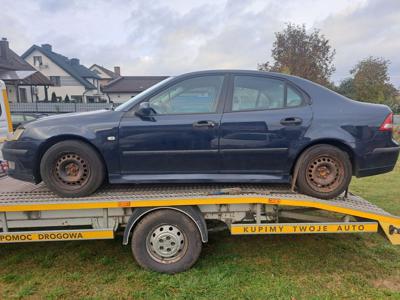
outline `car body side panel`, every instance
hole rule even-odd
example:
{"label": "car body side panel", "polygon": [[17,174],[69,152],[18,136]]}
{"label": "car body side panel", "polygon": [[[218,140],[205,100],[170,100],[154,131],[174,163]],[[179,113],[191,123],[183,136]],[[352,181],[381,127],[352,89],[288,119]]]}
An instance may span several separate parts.
{"label": "car body side panel", "polygon": [[9,170],[10,175],[23,180],[38,181],[38,160],[45,150],[50,145],[58,141],[66,139],[79,139],[87,142],[95,147],[99,152],[103,158],[109,174],[115,173],[119,174],[118,141],[118,128],[119,122],[122,112],[104,111],[95,111],[82,114],[55,115],[57,116],[46,117],[25,125],[25,131],[19,140],[5,143],[3,151],[6,160],[16,161],[16,170]]}
{"label": "car body side panel", "polygon": [[[380,126],[384,120],[391,112],[387,106],[378,104],[366,103],[351,100],[323,87],[321,87],[307,80],[296,77],[293,77],[291,81],[307,92],[313,100],[312,107],[314,114],[314,120],[306,135],[315,144],[318,140],[327,139],[334,140],[347,146],[352,150],[354,167],[354,175],[361,177],[378,174],[392,170],[396,163],[399,152],[399,146],[392,138],[391,132],[387,131],[379,131]],[[381,149],[391,149],[383,155]]]}

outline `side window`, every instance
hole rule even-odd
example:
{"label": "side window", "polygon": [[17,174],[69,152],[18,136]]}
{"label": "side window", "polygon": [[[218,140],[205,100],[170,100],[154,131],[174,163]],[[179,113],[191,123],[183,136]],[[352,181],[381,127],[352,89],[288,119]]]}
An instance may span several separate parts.
{"label": "side window", "polygon": [[60,77],[61,76],[50,76],[50,80],[54,85],[55,86],[61,86]]}
{"label": "side window", "polygon": [[258,110],[279,109],[287,107],[293,107],[302,105],[303,101],[302,97],[297,91],[286,85],[284,81],[271,78],[251,76],[235,76],[232,104],[232,111]]}
{"label": "side window", "polygon": [[204,76],[187,79],[180,82],[153,97],[149,101],[150,107],[154,109],[157,114],[182,114],[205,113],[211,113],[216,112],[219,96],[221,92],[224,76],[222,75],[214,76]]}
{"label": "side window", "polygon": [[303,99],[299,92],[289,86],[287,86],[287,97],[286,106],[289,107],[294,107],[301,106],[303,103]]}

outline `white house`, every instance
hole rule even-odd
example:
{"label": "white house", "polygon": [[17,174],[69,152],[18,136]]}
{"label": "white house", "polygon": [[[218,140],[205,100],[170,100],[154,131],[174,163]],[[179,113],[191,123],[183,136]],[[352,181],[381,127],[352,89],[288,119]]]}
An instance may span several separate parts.
{"label": "white house", "polygon": [[102,91],[106,94],[110,102],[115,103],[122,103],[128,100],[132,97],[138,94],[159,82],[167,78],[167,76],[122,76],[113,80],[106,85],[102,87]]}
{"label": "white house", "polygon": [[11,103],[22,102],[20,103],[33,102],[44,99],[39,98],[38,93],[45,95],[49,86],[53,85],[48,78],[29,64],[12,50],[9,47],[9,41],[5,38],[0,39],[0,80],[5,81],[8,98]]}
{"label": "white house", "polygon": [[121,76],[120,71],[120,67],[116,66],[114,66],[114,71],[112,71],[102,66],[95,64],[93,64],[89,69],[100,77],[100,86],[104,86],[108,84],[111,81]]}
{"label": "white house", "polygon": [[[101,92],[99,83],[100,77],[81,64],[78,58],[74,58],[70,59],[53,51],[51,44],[44,44],[40,46],[34,45],[27,50],[22,56],[28,63],[50,79],[53,84],[48,90],[48,101],[54,100],[53,92],[57,98],[57,101],[64,101],[68,95],[69,100],[75,102],[91,103],[96,102],[106,102],[107,98]],[[43,95],[39,95],[40,100],[46,97]]]}

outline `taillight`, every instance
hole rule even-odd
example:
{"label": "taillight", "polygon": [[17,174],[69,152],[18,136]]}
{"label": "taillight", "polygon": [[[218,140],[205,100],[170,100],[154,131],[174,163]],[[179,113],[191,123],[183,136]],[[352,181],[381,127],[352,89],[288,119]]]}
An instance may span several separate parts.
{"label": "taillight", "polygon": [[385,119],[383,123],[381,125],[379,129],[381,131],[392,131],[393,129],[393,113],[390,113]]}

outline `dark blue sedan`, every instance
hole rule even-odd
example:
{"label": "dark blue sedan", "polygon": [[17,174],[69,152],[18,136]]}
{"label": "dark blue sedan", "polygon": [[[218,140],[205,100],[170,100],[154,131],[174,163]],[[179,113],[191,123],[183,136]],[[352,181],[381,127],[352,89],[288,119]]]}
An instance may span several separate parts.
{"label": "dark blue sedan", "polygon": [[386,106],[353,101],[314,83],[297,77],[282,74],[251,71],[218,70],[191,73],[169,78],[136,96],[113,111],[101,111],[53,116],[35,121],[16,131],[14,139],[6,143],[3,149],[4,158],[9,161],[9,175],[19,179],[36,182],[44,181],[48,187],[61,196],[70,197],[84,196],[94,192],[106,179],[111,183],[209,182],[251,182],[288,183],[295,178],[298,191],[309,195],[326,199],[335,197],[346,189],[353,175],[360,177],[388,172],[393,169],[399,155],[399,146],[392,138],[393,116],[391,110]]}

